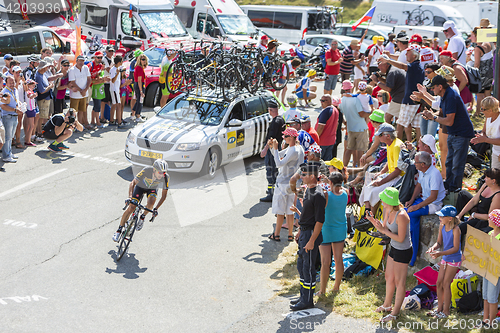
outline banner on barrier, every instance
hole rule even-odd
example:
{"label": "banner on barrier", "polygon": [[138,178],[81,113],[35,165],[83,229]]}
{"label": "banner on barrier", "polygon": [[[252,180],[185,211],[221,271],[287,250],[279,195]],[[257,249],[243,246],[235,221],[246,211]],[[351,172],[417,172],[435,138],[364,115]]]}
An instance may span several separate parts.
{"label": "banner on barrier", "polygon": [[500,276],[500,240],[481,231],[470,226],[467,226],[467,230],[464,253],[465,258],[462,265],[496,285]]}

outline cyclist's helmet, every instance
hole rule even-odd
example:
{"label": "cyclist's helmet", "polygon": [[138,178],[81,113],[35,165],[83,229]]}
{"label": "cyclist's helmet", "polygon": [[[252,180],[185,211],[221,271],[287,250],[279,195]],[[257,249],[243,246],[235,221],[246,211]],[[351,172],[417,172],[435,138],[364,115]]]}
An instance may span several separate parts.
{"label": "cyclist's helmet", "polygon": [[162,173],[166,173],[168,170],[168,165],[166,161],[161,159],[157,159],[153,164],[153,168]]}

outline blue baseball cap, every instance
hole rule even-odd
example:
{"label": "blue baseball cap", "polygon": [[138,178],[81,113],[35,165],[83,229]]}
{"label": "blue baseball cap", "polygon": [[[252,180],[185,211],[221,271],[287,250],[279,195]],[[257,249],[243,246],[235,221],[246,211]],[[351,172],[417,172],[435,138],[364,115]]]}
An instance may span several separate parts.
{"label": "blue baseball cap", "polygon": [[5,54],[4,56],[4,60],[11,59],[13,59],[13,56],[10,54]]}
{"label": "blue baseball cap", "polygon": [[311,119],[310,116],[306,114],[303,114],[301,117],[301,122],[307,122],[309,121],[310,123]]}
{"label": "blue baseball cap", "polygon": [[435,214],[442,217],[456,217],[457,213],[457,209],[453,206],[449,205],[445,206],[439,211]]}

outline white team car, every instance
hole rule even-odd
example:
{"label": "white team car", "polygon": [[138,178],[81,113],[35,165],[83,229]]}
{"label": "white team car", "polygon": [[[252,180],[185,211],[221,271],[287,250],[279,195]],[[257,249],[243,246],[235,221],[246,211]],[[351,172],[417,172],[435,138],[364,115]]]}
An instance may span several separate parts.
{"label": "white team car", "polygon": [[239,94],[230,104],[221,98],[205,97],[182,94],[176,97],[166,105],[153,117],[141,125],[134,127],[128,134],[125,147],[125,156],[133,165],[144,166],[151,166],[156,159],[167,160],[169,169],[176,172],[199,173],[213,177],[220,166],[231,162],[240,155],[244,158],[260,153],[266,143],[265,138],[271,117],[267,111],[267,101],[274,98],[273,94],[265,91],[254,94]]}

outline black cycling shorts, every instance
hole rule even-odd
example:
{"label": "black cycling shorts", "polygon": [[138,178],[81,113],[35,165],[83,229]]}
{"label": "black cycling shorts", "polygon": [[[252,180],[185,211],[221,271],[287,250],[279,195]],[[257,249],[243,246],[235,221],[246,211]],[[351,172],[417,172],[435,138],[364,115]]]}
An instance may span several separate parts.
{"label": "black cycling shorts", "polygon": [[138,204],[145,192],[147,194],[147,198],[151,197],[149,196],[157,197],[157,190],[155,189],[144,189],[138,186],[135,186],[134,189],[132,196],[132,200],[131,201],[136,204]]}

